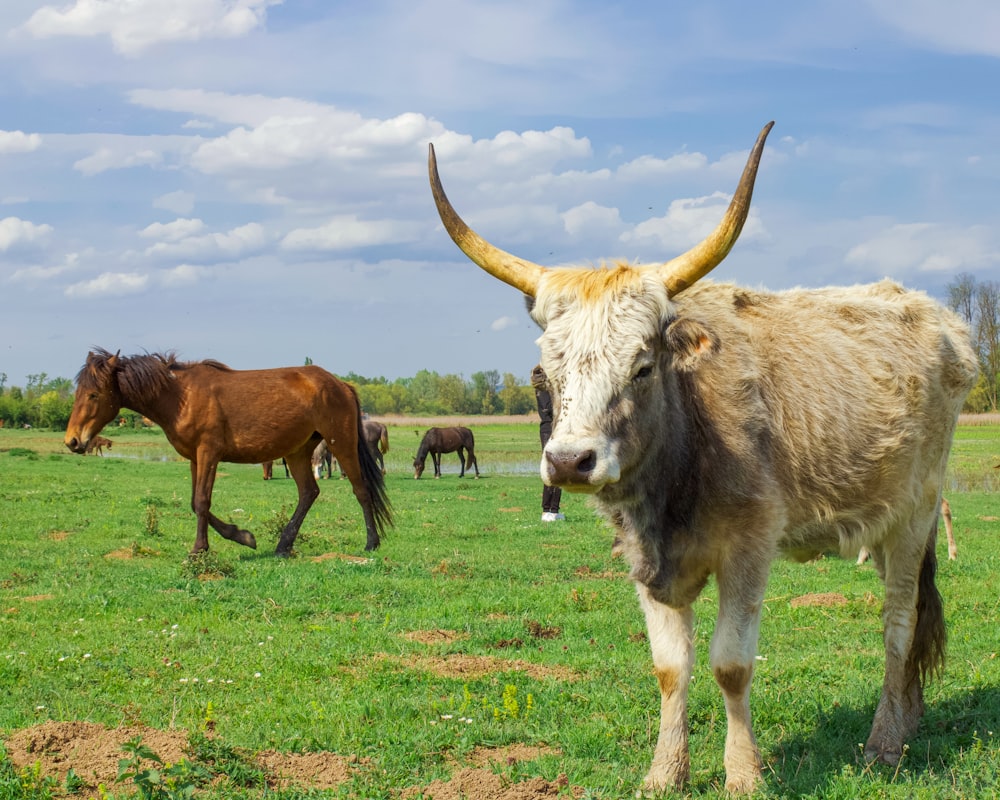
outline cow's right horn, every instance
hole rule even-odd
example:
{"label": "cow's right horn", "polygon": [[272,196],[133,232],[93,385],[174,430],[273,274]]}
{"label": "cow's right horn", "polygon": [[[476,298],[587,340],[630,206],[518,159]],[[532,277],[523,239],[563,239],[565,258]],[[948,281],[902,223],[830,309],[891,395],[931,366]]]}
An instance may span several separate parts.
{"label": "cow's right horn", "polygon": [[534,297],[544,268],[540,265],[519,258],[492,245],[478,235],[461,219],[448,200],[440,181],[433,144],[429,144],[428,167],[430,182],[436,206],[445,229],[461,250],[474,262],[490,274],[527,295]]}
{"label": "cow's right horn", "polygon": [[709,272],[725,258],[737,240],[748,215],[754,183],[766,138],[774,124],[773,120],[763,127],[751,152],[737,188],[724,217],[715,230],[703,241],[687,252],[658,267],[658,271],[667,287],[668,294],[672,297],[685,290]]}

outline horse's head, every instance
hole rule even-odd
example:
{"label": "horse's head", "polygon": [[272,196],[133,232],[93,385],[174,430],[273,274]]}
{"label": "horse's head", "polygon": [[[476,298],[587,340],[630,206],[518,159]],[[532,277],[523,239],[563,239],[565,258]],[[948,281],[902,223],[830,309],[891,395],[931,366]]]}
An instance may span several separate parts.
{"label": "horse's head", "polygon": [[413,464],[414,470],[414,479],[419,479],[424,471],[425,465],[425,460],[417,459],[414,460]]}
{"label": "horse's head", "polygon": [[77,377],[77,388],[72,411],[64,440],[67,447],[75,453],[84,453],[92,438],[100,432],[104,426],[116,417],[122,406],[122,400],[116,377],[121,361],[118,353],[113,355],[103,350],[88,353],[87,360]]}

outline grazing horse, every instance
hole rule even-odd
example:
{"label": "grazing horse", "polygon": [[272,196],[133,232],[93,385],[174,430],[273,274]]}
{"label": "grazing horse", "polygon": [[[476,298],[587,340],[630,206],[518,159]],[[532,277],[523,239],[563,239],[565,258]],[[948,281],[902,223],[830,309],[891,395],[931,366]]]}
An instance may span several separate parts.
{"label": "grazing horse", "polygon": [[365,419],[363,423],[364,438],[383,475],[387,474],[386,473],[383,454],[388,452],[389,448],[388,434],[387,427],[383,424],[373,420]]}
{"label": "grazing horse", "polygon": [[103,448],[107,446],[108,450],[112,449],[113,444],[112,440],[102,436],[95,436],[89,443],[85,452],[88,453],[95,453],[100,456],[103,456]]}
{"label": "grazing horse", "polygon": [[260,463],[284,457],[298,488],[298,505],[277,541],[277,555],[289,556],[302,521],[320,492],[309,465],[317,442],[324,439],[345,469],[363,513],[367,534],[366,551],[378,548],[383,529],[393,522],[383,478],[362,439],[360,406],[354,388],[317,366],[241,371],[234,370],[215,360],[179,362],[173,354],[148,354],[125,357],[102,350],[90,352],[77,377],[77,390],[64,444],[74,452],[84,453],[93,437],[125,407],[144,415],[160,426],[176,451],[190,462],[192,482],[192,508],[197,517],[197,533],[192,554],[208,550],[207,528],[210,524],[222,537],[255,549],[254,535],[222,521],[210,512],[211,497],[219,462]]}
{"label": "grazing horse", "polygon": [[[470,429],[463,427],[442,428],[432,427],[424,435],[413,463],[415,479],[419,479],[424,471],[426,459],[429,452],[433,460],[435,478],[441,478],[440,462],[442,453],[457,452],[460,459],[460,477],[463,477],[466,469],[475,469],[475,477],[479,478],[478,464],[474,452],[474,438]],[[465,450],[469,452],[466,460]]]}

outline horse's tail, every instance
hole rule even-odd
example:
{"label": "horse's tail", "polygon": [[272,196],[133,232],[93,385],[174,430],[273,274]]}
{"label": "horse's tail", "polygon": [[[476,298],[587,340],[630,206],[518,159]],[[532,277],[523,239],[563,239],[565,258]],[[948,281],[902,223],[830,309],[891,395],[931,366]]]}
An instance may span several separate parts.
{"label": "horse's tail", "polygon": [[384,454],[388,452],[389,448],[389,444],[387,427],[383,425],[380,431],[380,438],[379,445],[380,451]]}
{"label": "horse's tail", "polygon": [[364,437],[363,424],[360,411],[360,405],[358,405],[358,456],[361,469],[363,483],[368,490],[372,503],[375,527],[380,539],[385,533],[387,528],[394,524],[391,506],[386,489],[384,477]]}
{"label": "horse's tail", "polygon": [[909,681],[919,680],[922,687],[929,678],[940,673],[944,666],[946,641],[947,637],[944,619],[942,598],[935,584],[935,578],[937,565],[936,548],[937,516],[935,516],[931,533],[927,543],[918,581],[917,620],[906,671]]}

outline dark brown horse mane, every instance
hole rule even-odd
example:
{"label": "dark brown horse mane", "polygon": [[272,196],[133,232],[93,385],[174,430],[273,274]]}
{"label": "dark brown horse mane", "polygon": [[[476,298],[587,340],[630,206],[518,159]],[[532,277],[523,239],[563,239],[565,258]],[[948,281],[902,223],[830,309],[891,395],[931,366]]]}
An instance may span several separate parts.
{"label": "dark brown horse mane", "polygon": [[[178,361],[174,352],[170,351],[164,354],[152,353],[122,357],[101,348],[96,348],[88,356],[87,362],[77,375],[77,384],[86,388],[98,389],[116,379],[121,392],[132,397],[150,397],[165,390],[172,378],[172,372],[187,370],[200,365],[224,371],[232,371],[230,367],[214,359],[186,362]],[[115,363],[110,363],[112,359],[116,359]]]}

